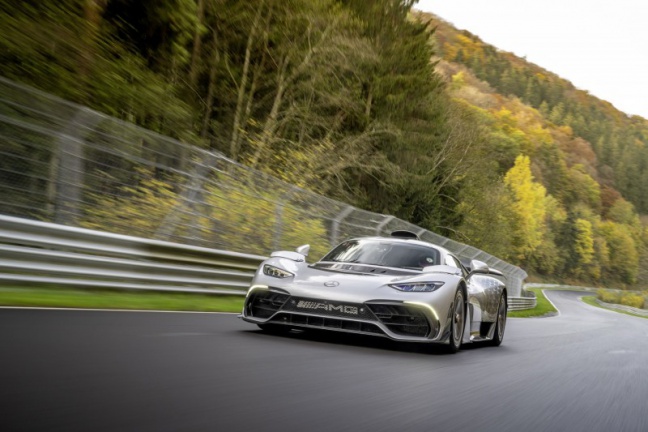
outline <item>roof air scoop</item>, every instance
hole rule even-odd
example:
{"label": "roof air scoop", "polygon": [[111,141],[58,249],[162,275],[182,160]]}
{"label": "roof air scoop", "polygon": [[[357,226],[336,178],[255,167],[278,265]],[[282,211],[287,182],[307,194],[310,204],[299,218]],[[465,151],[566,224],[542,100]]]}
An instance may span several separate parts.
{"label": "roof air scoop", "polygon": [[394,237],[400,238],[411,239],[419,240],[419,238],[417,234],[413,232],[404,230],[399,230],[391,232],[391,236]]}

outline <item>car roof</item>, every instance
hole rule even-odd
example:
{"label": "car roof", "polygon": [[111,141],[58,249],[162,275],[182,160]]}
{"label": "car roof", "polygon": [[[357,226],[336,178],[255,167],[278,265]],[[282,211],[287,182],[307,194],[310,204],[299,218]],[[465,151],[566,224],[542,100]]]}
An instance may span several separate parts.
{"label": "car roof", "polygon": [[412,238],[386,237],[378,236],[372,236],[368,237],[357,237],[348,240],[374,240],[387,241],[393,243],[412,244],[420,246],[431,247],[435,248],[441,252],[445,255],[452,253],[446,249],[436,244]]}

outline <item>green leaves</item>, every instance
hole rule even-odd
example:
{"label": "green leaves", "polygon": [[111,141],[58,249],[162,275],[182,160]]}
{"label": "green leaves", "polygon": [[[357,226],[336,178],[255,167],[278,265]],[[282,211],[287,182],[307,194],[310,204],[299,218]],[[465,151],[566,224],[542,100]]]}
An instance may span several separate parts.
{"label": "green leaves", "polygon": [[[0,15],[0,73],[163,134],[227,154],[231,158],[286,181],[366,209],[394,215],[527,266],[530,271],[596,280],[619,277],[628,283],[638,277],[635,258],[644,245],[639,213],[648,210],[648,125],[644,119],[628,117],[539,67],[489,46],[473,35],[411,10],[414,0],[252,0],[44,0],[37,2],[16,2]],[[86,223],[96,227],[126,219],[127,224],[143,229],[183,206],[168,177],[159,172],[133,173],[130,166],[106,165],[98,168],[127,187],[94,197],[96,208],[89,212]],[[249,221],[272,233],[276,226],[267,223],[280,209],[262,204],[277,198],[251,191],[262,199],[240,199],[252,210],[214,216],[233,227]],[[301,232],[324,239],[325,226],[287,208],[283,210]],[[224,206],[234,192],[215,191],[214,206]],[[186,157],[160,151],[154,158],[173,158],[185,165]],[[15,154],[31,154],[29,146],[11,142]],[[245,243],[251,234],[242,231],[231,239]],[[283,236],[291,242],[302,241],[297,231]],[[133,146],[146,151],[147,141],[136,138]],[[36,176],[39,169],[35,164],[23,168]],[[275,241],[268,237],[262,245],[271,249]],[[629,270],[623,274],[620,262],[625,260]],[[119,150],[120,142],[105,144]],[[50,160],[45,152],[36,159]]]}

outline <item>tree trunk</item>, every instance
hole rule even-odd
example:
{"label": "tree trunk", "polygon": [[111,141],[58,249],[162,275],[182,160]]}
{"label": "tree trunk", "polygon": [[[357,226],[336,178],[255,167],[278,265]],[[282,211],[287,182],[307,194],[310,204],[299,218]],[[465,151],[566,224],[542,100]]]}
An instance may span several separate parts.
{"label": "tree trunk", "polygon": [[[90,79],[90,74],[94,60],[97,41],[101,24],[103,12],[106,6],[108,0],[85,0],[83,3],[83,13],[85,20],[85,26],[81,46],[81,50],[79,57],[79,65],[78,72],[82,86],[87,86]],[[82,92],[82,98],[76,102],[87,103],[83,98],[86,94]]]}
{"label": "tree trunk", "polygon": [[230,143],[230,158],[236,161],[238,157],[238,150],[237,145],[245,92],[248,77],[252,48],[261,16],[262,11],[264,8],[264,1],[258,7],[257,12],[248,37],[246,48],[242,74],[238,89],[237,103],[234,118],[232,130],[232,135]]}
{"label": "tree trunk", "polygon": [[197,9],[197,21],[194,36],[191,64],[190,68],[189,81],[192,88],[195,88],[198,74],[198,63],[200,56],[202,41],[200,31],[203,22],[204,12],[204,0],[198,0]]}
{"label": "tree trunk", "polygon": [[372,106],[373,92],[373,86],[369,83],[367,90],[368,93],[367,96],[365,107],[365,114],[368,124],[370,123],[370,119]]}
{"label": "tree trunk", "polygon": [[270,114],[266,120],[257,148],[251,162],[251,167],[255,169],[264,150],[273,136],[276,129],[279,110],[283,101],[283,96],[286,86],[286,81],[285,77],[289,61],[290,60],[286,57],[281,65],[278,80],[277,89]]}
{"label": "tree trunk", "polygon": [[209,130],[209,123],[213,106],[214,97],[217,66],[220,57],[220,53],[218,47],[218,34],[216,28],[213,31],[213,44],[214,44],[211,64],[210,71],[208,91],[206,102],[206,104],[201,133],[201,138],[206,138]]}
{"label": "tree trunk", "polygon": [[326,42],[332,30],[336,26],[336,22],[332,22],[325,28],[316,46],[311,46],[304,56],[300,64],[292,70],[291,74],[287,75],[289,60],[289,55],[285,56],[279,68],[279,76],[277,82],[277,90],[271,111],[265,123],[261,138],[251,162],[251,167],[256,168],[264,150],[267,148],[277,128],[277,122],[279,115],[279,110],[283,101],[283,97],[286,90],[306,69],[310,64],[319,47]]}
{"label": "tree trunk", "polygon": [[254,69],[252,76],[252,80],[248,94],[246,105],[240,123],[239,129],[236,136],[234,144],[237,154],[241,151],[240,143],[242,134],[245,133],[246,126],[251,114],[255,94],[260,76],[264,69],[267,56],[269,36],[269,25],[273,11],[270,7],[264,27],[264,34],[263,38],[264,42],[261,59]]}

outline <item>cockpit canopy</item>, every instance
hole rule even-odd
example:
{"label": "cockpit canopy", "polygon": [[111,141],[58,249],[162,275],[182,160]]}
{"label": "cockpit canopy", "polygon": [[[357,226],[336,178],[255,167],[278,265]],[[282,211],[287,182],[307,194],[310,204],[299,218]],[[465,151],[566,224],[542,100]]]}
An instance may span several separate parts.
{"label": "cockpit canopy", "polygon": [[437,249],[416,243],[399,241],[392,241],[388,239],[371,238],[367,239],[356,239],[343,242],[322,258],[321,262],[332,262],[362,264],[409,269],[414,270],[421,270],[426,267],[440,264],[441,254]]}

